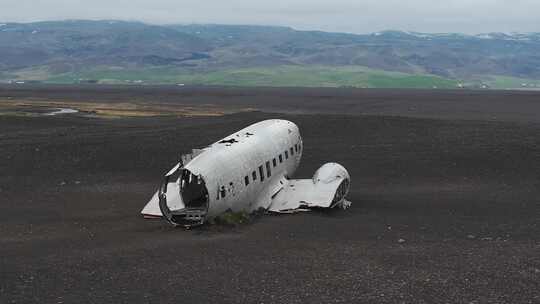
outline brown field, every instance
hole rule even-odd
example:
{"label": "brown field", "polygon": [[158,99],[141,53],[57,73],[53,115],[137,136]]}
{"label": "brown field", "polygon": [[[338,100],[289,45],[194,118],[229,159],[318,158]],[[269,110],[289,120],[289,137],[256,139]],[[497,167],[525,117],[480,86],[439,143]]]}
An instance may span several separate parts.
{"label": "brown field", "polygon": [[50,112],[60,108],[66,108],[78,110],[82,116],[91,117],[109,118],[132,117],[176,116],[218,116],[240,112],[252,111],[255,109],[247,108],[227,108],[209,104],[187,105],[177,105],[170,103],[118,102],[90,102],[62,101],[23,99],[0,99],[0,115],[33,116],[38,116],[44,113]]}

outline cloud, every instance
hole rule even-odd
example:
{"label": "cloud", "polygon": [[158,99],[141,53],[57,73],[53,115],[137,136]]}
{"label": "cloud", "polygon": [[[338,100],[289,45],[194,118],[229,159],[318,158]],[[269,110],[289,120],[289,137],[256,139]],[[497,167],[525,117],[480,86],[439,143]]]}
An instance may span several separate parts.
{"label": "cloud", "polygon": [[43,20],[74,19],[106,19],[139,20],[151,23],[211,23],[285,25],[301,29],[311,29],[362,33],[393,29],[427,32],[461,32],[472,33],[502,31],[520,31],[525,32],[540,31],[540,19],[537,14],[540,10],[540,0],[448,0],[444,1],[422,0],[324,0],[282,0],[264,1],[242,0],[214,1],[208,0],[129,0],[94,0],[90,1],[74,0],[21,0],[15,1],[0,0],[0,21],[23,22]]}

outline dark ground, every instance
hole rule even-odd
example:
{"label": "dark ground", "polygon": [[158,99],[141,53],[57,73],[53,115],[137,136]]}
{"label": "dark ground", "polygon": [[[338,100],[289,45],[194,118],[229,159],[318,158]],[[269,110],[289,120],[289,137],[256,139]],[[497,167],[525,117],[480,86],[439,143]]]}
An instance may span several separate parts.
{"label": "dark ground", "polygon": [[[508,92],[300,89],[141,88],[84,87],[80,88],[44,87],[14,89],[0,86],[0,97],[120,101],[131,100],[252,106],[265,111],[219,117],[98,119],[71,115],[33,118],[0,116],[0,303],[383,303],[540,303],[540,93]],[[297,177],[310,177],[319,166],[330,160],[343,164],[352,175],[351,207],[348,211],[316,212],[282,216],[266,215],[239,227],[209,226],[189,231],[173,228],[161,221],[145,221],[138,215],[158,184],[162,174],[174,164],[180,153],[209,143],[258,120],[280,117],[297,122],[304,137],[305,153]]]}

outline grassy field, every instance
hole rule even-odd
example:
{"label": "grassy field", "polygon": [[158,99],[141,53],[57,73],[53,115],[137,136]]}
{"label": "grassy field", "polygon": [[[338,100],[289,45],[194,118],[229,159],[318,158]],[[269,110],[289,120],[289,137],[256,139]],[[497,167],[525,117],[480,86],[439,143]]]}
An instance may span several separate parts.
{"label": "grassy field", "polygon": [[[426,74],[411,74],[371,69],[363,66],[296,66],[287,65],[283,66],[227,69],[210,71],[192,71],[175,67],[154,67],[129,69],[120,67],[97,67],[83,71],[58,74],[50,74],[46,67],[39,67],[17,71],[10,74],[0,74],[0,79],[33,80],[49,83],[58,83],[65,84],[92,81],[105,84],[171,84],[204,85],[245,86],[313,87],[347,87],[370,88],[423,88],[427,89],[438,88],[455,88],[463,81]],[[464,82],[467,87],[478,88],[487,85],[493,89],[540,89],[540,80],[523,79],[514,77],[483,75],[472,81]]]}
{"label": "grassy field", "polygon": [[514,88],[528,89],[535,88],[540,89],[540,80],[527,79],[505,76],[501,76],[495,75],[493,76],[489,76],[483,77],[486,79],[485,82],[487,84],[492,88],[501,89],[516,89]]}
{"label": "grassy field", "polygon": [[43,68],[36,68],[34,74],[32,70],[25,70],[18,73],[18,79],[31,80],[37,80],[49,83],[77,83],[81,81],[96,81],[100,83],[115,84],[173,84],[182,83],[188,85],[220,85],[243,86],[292,86],[315,87],[339,87],[344,86],[370,88],[453,88],[457,86],[457,81],[430,75],[412,74],[375,70],[359,66],[336,67],[320,66],[278,66],[274,67],[234,69],[228,69],[204,72],[192,72],[176,68],[165,67],[161,68],[129,69],[114,67],[98,67],[91,70],[52,75],[44,75]]}

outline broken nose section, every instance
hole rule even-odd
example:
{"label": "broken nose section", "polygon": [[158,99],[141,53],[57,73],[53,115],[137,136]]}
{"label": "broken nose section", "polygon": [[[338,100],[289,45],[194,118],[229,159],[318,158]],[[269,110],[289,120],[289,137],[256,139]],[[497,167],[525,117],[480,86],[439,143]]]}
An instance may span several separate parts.
{"label": "broken nose section", "polygon": [[159,206],[162,213],[167,221],[174,226],[182,226],[187,228],[197,226],[204,224],[207,212],[205,210],[198,208],[185,208],[171,211],[168,207],[167,204],[166,194],[164,194],[159,196]]}
{"label": "broken nose section", "polygon": [[[196,177],[187,170],[182,168],[180,163],[166,174],[158,192],[159,208],[165,220],[174,226],[182,226],[188,228],[204,224],[207,213],[208,201],[208,197],[205,185],[201,177]],[[169,182],[172,176],[178,175],[180,176],[176,182]],[[174,206],[172,211],[170,206]]]}

